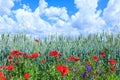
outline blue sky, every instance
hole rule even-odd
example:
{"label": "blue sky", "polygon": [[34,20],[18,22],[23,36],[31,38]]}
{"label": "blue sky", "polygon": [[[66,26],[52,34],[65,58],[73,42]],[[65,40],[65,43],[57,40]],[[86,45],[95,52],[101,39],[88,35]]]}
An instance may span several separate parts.
{"label": "blue sky", "polygon": [[[68,14],[71,15],[72,15],[78,11],[78,8],[77,10],[75,3],[74,5],[74,0],[46,0],[46,3],[47,1],[49,8],[50,6],[61,7],[66,7],[68,11]],[[32,10],[33,11],[37,8],[39,4],[39,0],[33,0],[35,1],[31,0],[21,0],[21,2],[19,2],[15,2],[15,6],[11,9],[15,10],[13,9],[17,9],[23,6],[20,5],[20,3],[22,4],[25,4],[29,6],[30,6],[30,7]],[[98,8],[97,6],[98,11],[100,8],[102,10],[106,7],[109,0],[99,0],[98,3]]]}
{"label": "blue sky", "polygon": [[[52,6],[59,7],[66,7],[68,11],[68,14],[71,15],[75,13],[76,11],[77,13],[77,10],[74,3],[74,0],[69,0],[71,1],[67,0],[46,0],[47,4],[48,2],[48,7]],[[39,4],[39,0],[33,0],[35,1],[31,0],[21,0],[21,2],[19,2],[21,3],[16,2],[14,7],[13,8],[13,9],[17,9],[23,6],[20,5],[20,3],[28,5],[28,7],[29,5],[33,12],[36,8],[37,8]],[[68,5],[68,3],[69,3],[69,4]]]}
{"label": "blue sky", "polygon": [[108,1],[110,0],[99,0],[98,3],[98,9],[101,9],[102,10],[107,7]]}
{"label": "blue sky", "polygon": [[9,32],[14,33],[23,33],[35,35],[44,35],[55,34],[74,35],[79,35],[79,33],[85,34],[92,33],[101,33],[103,30],[111,33],[116,31],[114,27],[115,26],[117,25],[117,30],[120,31],[120,27],[119,29],[120,23],[120,4],[120,0],[10,0],[8,1],[4,0],[0,0],[0,25],[1,23],[0,29],[0,33],[4,32],[5,33]]}

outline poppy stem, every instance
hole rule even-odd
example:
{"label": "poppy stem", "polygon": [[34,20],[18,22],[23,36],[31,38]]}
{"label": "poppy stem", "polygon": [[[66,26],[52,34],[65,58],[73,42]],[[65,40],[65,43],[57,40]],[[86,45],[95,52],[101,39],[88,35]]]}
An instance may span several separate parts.
{"label": "poppy stem", "polygon": [[66,77],[62,76],[62,80],[65,80],[65,78]]}

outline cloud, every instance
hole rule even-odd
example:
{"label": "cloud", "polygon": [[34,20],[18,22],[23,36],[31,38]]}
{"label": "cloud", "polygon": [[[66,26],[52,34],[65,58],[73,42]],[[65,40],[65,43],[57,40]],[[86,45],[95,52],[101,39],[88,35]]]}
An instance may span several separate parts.
{"label": "cloud", "polygon": [[14,12],[17,22],[17,23],[19,26],[19,30],[22,31],[33,34],[38,33],[44,32],[48,30],[50,28],[50,24],[47,22],[41,19],[39,15],[34,15],[37,13],[32,12],[30,8],[28,7],[30,6],[25,6],[28,8],[19,9],[15,11]]}
{"label": "cloud", "polygon": [[50,8],[46,8],[44,13],[46,17],[47,17],[52,20],[53,19],[54,21],[53,17],[59,18],[66,21],[69,19],[69,15],[68,17],[67,11],[65,7],[60,8],[51,6]]}
{"label": "cloud", "polygon": [[11,9],[14,5],[14,0],[0,0],[0,15],[2,15],[7,14],[7,15],[11,13]]}
{"label": "cloud", "polygon": [[103,28],[103,27],[105,24],[105,22],[100,16],[101,11],[99,10],[98,12],[96,9],[98,5],[97,6],[98,0],[75,0],[76,7],[80,10],[78,12],[71,16],[72,22],[71,22],[73,27],[74,27],[78,28],[81,32],[86,33],[92,33],[101,32]]}
{"label": "cloud", "polygon": [[[70,23],[69,22],[64,20],[66,17],[66,16],[64,16],[65,15],[67,15],[67,18],[68,18],[68,15],[67,14],[65,9],[63,8],[58,8],[52,7],[55,9],[59,11],[60,13],[61,14],[56,14],[56,11],[55,13],[53,12],[54,15],[51,16],[47,14],[45,14],[46,10],[50,11],[52,9],[47,7],[42,6],[42,8],[41,7],[41,6],[40,4],[38,8],[37,7],[35,11],[35,12],[30,11],[32,10],[28,7],[30,6],[23,5],[23,7],[24,8],[13,11],[16,19],[18,21],[16,22],[18,26],[17,29],[18,27],[18,32],[24,32],[28,34],[43,35],[47,35],[56,34],[57,32],[58,36],[60,34],[66,34],[64,35],[70,34],[70,32],[71,31],[77,31],[75,32],[76,35],[78,31],[71,27]],[[49,19],[51,17],[55,17],[59,19],[56,19],[54,24],[52,24],[49,22],[41,18],[41,15],[42,16],[44,15]],[[44,8],[42,15],[41,14],[41,12],[39,15],[39,12],[36,12],[38,9],[43,9]],[[63,14],[61,13],[66,13],[64,15]],[[57,17],[61,16],[60,17],[60,18]],[[41,4],[43,5],[42,2]],[[71,33],[72,34],[73,34],[75,33]]]}
{"label": "cloud", "polygon": [[[70,34],[72,35],[75,35],[73,34],[78,35],[79,33],[79,31],[75,30],[77,29],[72,27],[70,22],[69,21],[69,17],[67,13],[67,11],[65,7],[57,8],[59,7],[48,7],[47,4],[48,6],[47,2],[43,1],[45,0],[40,0],[39,5],[33,13],[32,10],[28,7],[30,6],[23,5],[23,7],[24,8],[20,9],[14,11],[15,17],[17,21],[17,23],[19,26],[19,33],[21,30],[21,32],[23,31],[31,34],[35,34],[37,35],[41,34],[44,35],[42,34],[47,35],[56,34],[56,32],[59,36],[59,34],[63,34],[66,35],[71,33],[69,32],[73,31],[75,32]],[[45,16],[47,20],[43,19],[42,16]],[[50,21],[53,21],[53,23],[52,25]]]}
{"label": "cloud", "polygon": [[35,13],[37,15],[43,15],[44,12],[48,5],[48,3],[44,0],[39,0],[39,6],[36,8]]}
{"label": "cloud", "polygon": [[13,29],[13,25],[14,27],[16,23],[15,22],[13,19],[8,17],[8,15],[4,15],[1,17],[0,15],[0,33],[5,32],[11,32]]}
{"label": "cloud", "polygon": [[106,8],[104,9],[103,13],[103,17],[107,24],[107,25],[111,27],[112,26],[114,26],[120,23],[120,0],[109,0],[109,1]]}

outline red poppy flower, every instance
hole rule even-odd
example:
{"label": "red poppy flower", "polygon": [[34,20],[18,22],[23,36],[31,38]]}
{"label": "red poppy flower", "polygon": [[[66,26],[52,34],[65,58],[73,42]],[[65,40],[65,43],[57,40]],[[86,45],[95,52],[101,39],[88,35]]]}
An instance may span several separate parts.
{"label": "red poppy flower", "polygon": [[39,43],[39,40],[37,39],[35,39],[35,42]]}
{"label": "red poppy flower", "polygon": [[113,65],[116,64],[116,60],[112,59],[111,60],[110,58],[109,63]]}
{"label": "red poppy flower", "polygon": [[28,54],[24,52],[25,53],[22,53],[23,58],[24,57],[28,57]]}
{"label": "red poppy flower", "polygon": [[9,54],[8,57],[8,59],[13,59],[13,55]]}
{"label": "red poppy flower", "polygon": [[46,62],[45,59],[42,59],[41,62],[44,62],[42,63]]}
{"label": "red poppy flower", "polygon": [[7,66],[8,71],[9,70],[13,70],[14,68],[14,66],[10,64],[11,65]]}
{"label": "red poppy flower", "polygon": [[80,59],[81,58],[76,58],[73,56],[71,56],[70,59],[72,61],[79,61]]}
{"label": "red poppy flower", "polygon": [[4,77],[4,73],[2,72],[0,72],[0,77]]}
{"label": "red poppy flower", "polygon": [[13,50],[10,54],[16,55],[20,55],[22,53],[17,50]]}
{"label": "red poppy flower", "polygon": [[57,50],[54,50],[50,52],[49,55],[51,56],[55,56],[55,57],[59,56],[59,54]]}
{"label": "red poppy flower", "polygon": [[93,58],[95,61],[98,61],[99,57],[98,59],[98,56],[94,55]]}
{"label": "red poppy flower", "polygon": [[37,58],[38,57],[38,53],[36,52],[35,51],[32,55],[28,56],[28,58],[33,59],[33,58]]}
{"label": "red poppy flower", "polygon": [[56,68],[61,74],[63,76],[67,75],[69,71],[69,68],[67,66],[63,65],[57,65]]}
{"label": "red poppy flower", "polygon": [[115,71],[115,66],[110,66],[110,70],[112,71]]}
{"label": "red poppy flower", "polygon": [[79,61],[81,59],[79,58],[75,58],[75,61]]}
{"label": "red poppy flower", "polygon": [[19,55],[15,55],[16,58],[19,58]]}
{"label": "red poppy flower", "polygon": [[25,79],[29,79],[30,77],[29,73],[25,73],[24,76]]}
{"label": "red poppy flower", "polygon": [[103,57],[107,56],[106,55],[106,54],[103,50],[101,53],[102,58]]}
{"label": "red poppy flower", "polygon": [[6,78],[4,77],[0,77],[0,80],[6,80]]}
{"label": "red poppy flower", "polygon": [[74,55],[73,57],[72,55],[70,58],[71,61],[74,61],[75,59]]}
{"label": "red poppy flower", "polygon": [[15,50],[11,51],[12,52],[8,55],[8,59],[12,59],[15,55],[16,58],[19,58],[19,54],[20,56],[21,54],[22,53],[17,50]]}

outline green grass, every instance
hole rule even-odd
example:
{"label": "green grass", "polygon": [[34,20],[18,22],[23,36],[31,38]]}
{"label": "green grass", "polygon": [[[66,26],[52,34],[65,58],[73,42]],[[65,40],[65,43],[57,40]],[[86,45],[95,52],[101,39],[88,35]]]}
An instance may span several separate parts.
{"label": "green grass", "polygon": [[[66,76],[64,77],[68,80],[72,80],[74,77],[78,79],[78,80],[81,78],[80,76],[85,69],[84,66],[86,62],[86,61],[91,60],[94,64],[94,62],[91,57],[94,55],[98,55],[101,60],[103,59],[100,57],[100,53],[101,51],[105,51],[107,55],[108,56],[104,59],[107,60],[108,60],[111,58],[115,59],[117,62],[116,68],[117,66],[117,68],[115,72],[114,73],[110,71],[101,77],[99,78],[95,78],[95,80],[97,79],[98,80],[119,80],[120,76],[120,37],[120,33],[115,34],[111,34],[103,33],[101,34],[91,34],[86,37],[82,36],[81,34],[77,37],[73,39],[72,37],[68,36],[62,36],[64,35],[56,36],[50,36],[44,40],[41,40],[41,38],[39,43],[36,43],[32,37],[28,37],[24,34],[17,34],[13,35],[9,34],[1,34],[0,43],[0,66],[2,66],[8,62],[7,57],[12,50],[19,50],[19,51],[28,53],[29,55],[36,51],[42,53],[43,57],[42,55],[41,57],[36,59],[29,62],[29,60],[25,60],[29,63],[32,63],[30,67],[28,64],[26,68],[23,68],[32,74],[31,75],[35,75],[31,73],[36,73],[36,76],[41,76],[38,79],[34,76],[34,79],[39,80],[47,80],[45,79],[54,80],[61,80],[63,79],[60,75],[55,69],[55,65],[57,65],[56,61],[54,61],[54,57],[49,57],[48,53],[53,50],[57,50],[62,53],[63,53],[63,55],[60,59],[59,63],[61,63],[67,65],[71,68],[78,67],[80,71],[76,74],[75,75],[72,71]],[[73,55],[77,57],[80,57],[80,62],[72,62],[68,63],[64,62],[64,58],[68,57],[68,58],[72,55]],[[44,58],[47,60],[45,64],[44,64],[39,61],[43,58]],[[102,62],[99,62],[99,67],[104,65]],[[17,76],[13,76],[13,80],[14,80],[19,77]],[[17,73],[13,71],[13,75]],[[21,80],[24,80],[24,77],[23,79],[21,75]],[[33,78],[30,78],[30,80],[33,80]],[[77,67],[79,66],[77,65],[81,65],[82,66]],[[31,69],[34,67],[36,69]],[[105,76],[107,75],[108,77],[106,78]],[[87,79],[86,77],[86,80],[89,80],[89,78]],[[30,68],[30,70],[29,71],[28,67]],[[95,67],[95,65],[92,66]],[[23,73],[19,74],[22,75],[22,74]],[[96,76],[95,74],[94,78]],[[103,70],[104,71],[105,67]],[[14,70],[17,71],[19,70]],[[55,77],[58,76],[60,77]],[[23,65],[22,63],[21,65]],[[23,71],[22,69],[21,71]]]}

